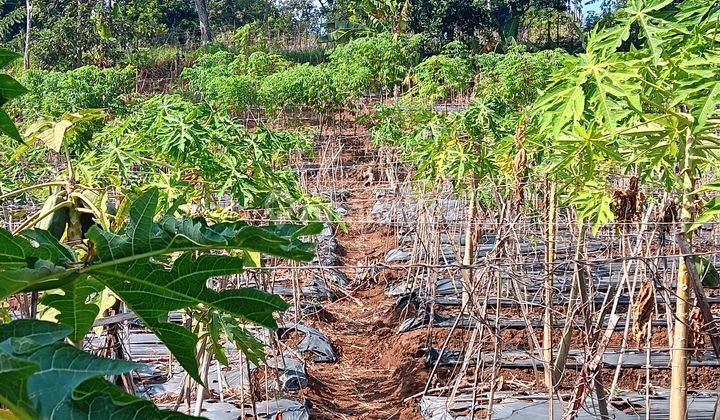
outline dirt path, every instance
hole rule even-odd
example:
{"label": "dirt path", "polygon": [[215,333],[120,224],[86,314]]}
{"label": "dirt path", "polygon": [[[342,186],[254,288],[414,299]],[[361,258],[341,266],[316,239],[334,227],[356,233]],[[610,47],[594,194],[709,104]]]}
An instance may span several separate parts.
{"label": "dirt path", "polygon": [[[343,270],[353,282],[349,294],[332,302],[326,302],[323,316],[311,322],[331,339],[339,360],[335,363],[309,363],[307,370],[310,380],[305,394],[312,403],[313,418],[324,419],[420,419],[416,399],[405,400],[424,389],[427,374],[418,351],[422,346],[424,332],[396,335],[400,317],[394,310],[394,299],[385,295],[388,272],[384,272],[370,279],[356,279],[355,264],[371,264],[384,261],[385,252],[394,246],[395,232],[387,228],[366,223],[348,223],[346,232],[339,231],[336,238],[342,250]],[[370,220],[374,186],[363,184],[362,170],[358,169],[346,175],[341,185],[351,191],[344,203],[350,210],[349,219]],[[367,150],[359,157],[348,156],[347,160],[356,164],[361,161],[371,167],[373,163],[366,153],[373,150]]]}
{"label": "dirt path", "polygon": [[418,419],[416,401],[402,401],[407,397],[421,391],[426,377],[421,358],[417,358],[415,354],[417,348],[410,337],[403,336],[401,341],[395,334],[393,327],[386,324],[391,304],[385,297],[382,286],[378,285],[355,293],[360,302],[348,301],[329,306],[328,311],[336,321],[319,326],[331,339],[338,353],[338,362],[334,364],[316,364],[309,366],[308,371],[311,378],[309,398],[314,403],[313,412],[318,418],[325,419],[347,418],[356,419]]}

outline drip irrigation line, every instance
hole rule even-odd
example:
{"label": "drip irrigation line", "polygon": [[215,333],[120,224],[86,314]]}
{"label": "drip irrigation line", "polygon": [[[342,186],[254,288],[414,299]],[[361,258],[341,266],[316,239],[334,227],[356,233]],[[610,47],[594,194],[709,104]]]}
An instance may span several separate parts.
{"label": "drip irrigation line", "polygon": [[[434,269],[453,269],[462,270],[492,267],[498,268],[507,267],[530,266],[536,266],[539,262],[504,262],[492,261],[492,262],[469,264],[454,263],[436,264],[417,263],[403,264],[391,264],[381,263],[361,265],[308,265],[304,266],[282,265],[254,268],[247,268],[247,270],[328,270],[351,269],[382,269],[397,270],[417,268]],[[571,264],[577,264],[589,266],[601,266],[610,263],[614,263],[628,261],[639,261],[644,262],[649,266],[655,266],[648,260],[655,260],[657,257],[629,256],[620,256],[603,259],[592,259],[582,260],[570,259],[552,262],[556,270],[559,266]],[[668,254],[660,257],[664,259],[714,255],[716,251],[709,251],[705,252],[696,252],[689,254]]]}

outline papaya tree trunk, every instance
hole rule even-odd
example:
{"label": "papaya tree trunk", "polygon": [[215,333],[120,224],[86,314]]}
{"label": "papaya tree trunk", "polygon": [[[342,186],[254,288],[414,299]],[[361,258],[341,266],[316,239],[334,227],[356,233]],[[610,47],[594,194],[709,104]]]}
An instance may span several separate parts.
{"label": "papaya tree trunk", "polygon": [[680,262],[677,279],[676,320],[674,330],[674,334],[672,351],[671,374],[671,385],[670,408],[669,414],[671,420],[684,420],[686,416],[687,372],[687,354],[686,350],[687,342],[687,323],[688,313],[689,285],[687,268],[684,262]]}
{"label": "papaya tree trunk", "polygon": [[[555,361],[553,382],[556,387],[559,382],[563,373],[569,351],[574,328],[572,314],[578,302],[578,294],[581,293],[581,288],[586,288],[585,282],[588,281],[585,270],[578,261],[582,259],[584,255],[585,236],[587,231],[587,225],[583,222],[579,229],[578,237],[575,254],[575,271],[567,306],[566,317],[563,333]],[[586,331],[590,331],[589,319],[585,316],[587,312],[583,307],[582,313],[586,328]],[[587,296],[586,289],[585,290],[585,296]],[[583,305],[586,299],[583,299]]]}
{"label": "papaya tree trunk", "polygon": [[[687,412],[687,369],[688,363],[687,346],[689,299],[690,295],[689,291],[690,281],[686,260],[681,257],[677,277],[676,304],[676,311],[673,343],[671,357],[671,382],[669,420],[685,420]],[[693,136],[688,130],[685,140],[685,154],[682,172],[682,197],[680,221],[680,229],[685,230],[693,223],[693,198],[692,193],[695,189],[695,173],[694,162],[692,158],[693,146]]]}

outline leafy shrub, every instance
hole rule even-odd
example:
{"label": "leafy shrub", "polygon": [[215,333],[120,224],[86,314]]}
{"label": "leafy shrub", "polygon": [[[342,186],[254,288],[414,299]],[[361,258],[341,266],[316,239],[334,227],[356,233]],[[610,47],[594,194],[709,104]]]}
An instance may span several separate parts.
{"label": "leafy shrub", "polygon": [[473,74],[472,69],[468,60],[461,57],[456,57],[440,54],[428,58],[414,68],[413,73],[413,81],[417,84],[414,88],[415,92],[419,97],[434,100],[446,97],[449,93],[457,92],[469,87]]}
{"label": "leafy shrub", "polygon": [[84,153],[76,166],[77,176],[86,185],[108,184],[133,185],[152,184],[160,187],[165,197],[183,196],[192,201],[201,199],[206,202],[231,197],[242,208],[272,207],[272,214],[316,219],[322,213],[334,218],[332,210],[323,203],[303,190],[294,171],[286,162],[294,155],[311,150],[312,144],[307,133],[267,129],[262,126],[252,133],[224,111],[211,108],[207,103],[193,103],[178,95],[156,95],[138,106],[128,117],[114,120],[93,138],[94,147]]}
{"label": "leafy shrub", "polygon": [[452,41],[443,46],[442,54],[453,57],[467,58],[469,55],[469,49],[467,45],[460,41]]}
{"label": "leafy shrub", "polygon": [[202,57],[206,55],[213,54],[220,52],[229,52],[230,50],[228,46],[220,42],[210,42],[202,46],[193,50],[189,51],[185,54],[186,58],[190,62],[194,62]]}
{"label": "leafy shrub", "polygon": [[230,37],[230,41],[234,49],[244,56],[248,56],[254,52],[261,51],[266,52],[268,42],[260,23],[256,22],[250,22],[237,29]]}
{"label": "leafy shrub", "polygon": [[419,44],[421,39],[419,36],[395,38],[392,34],[385,33],[370,37],[356,39],[335,48],[330,54],[330,63],[340,72],[348,74],[359,74],[367,71],[367,83],[365,89],[381,90],[386,91],[402,81],[409,69],[419,61]]}
{"label": "leafy shrub", "polygon": [[188,88],[192,94],[199,95],[206,101],[225,107],[231,107],[242,110],[256,103],[257,97],[255,83],[250,77],[244,75],[246,66],[245,59],[227,51],[221,51],[205,55],[198,59],[193,66],[183,70],[182,77],[188,81]]}
{"label": "leafy shrub", "polygon": [[546,50],[534,53],[527,52],[520,46],[515,46],[505,54],[490,53],[474,56],[474,62],[478,72],[475,89],[478,96],[488,98],[499,98],[517,108],[529,106],[537,97],[538,92],[545,89],[550,82],[551,74],[560,68],[568,55],[561,50]]}
{"label": "leafy shrub", "polygon": [[263,103],[270,112],[278,112],[284,110],[294,110],[305,107],[320,113],[327,113],[335,111],[342,103],[345,98],[337,89],[334,80],[333,67],[326,65],[313,66],[306,64],[301,64],[271,75],[263,79],[260,85],[259,94]]}
{"label": "leafy shrub", "polygon": [[316,65],[324,62],[328,59],[325,49],[321,48],[306,50],[288,50],[280,51],[277,53],[288,61],[300,64],[305,63]]}
{"label": "leafy shrub", "polygon": [[258,51],[251,54],[247,59],[245,66],[245,72],[249,77],[258,79],[289,68],[292,64],[281,56],[276,54]]}
{"label": "leafy shrub", "polygon": [[[159,190],[151,188],[136,199],[130,206],[128,223],[116,233],[94,226],[88,230],[87,238],[95,253],[83,259],[71,247],[61,243],[46,230],[25,230],[18,236],[0,228],[0,278],[19,280],[5,283],[0,288],[0,299],[16,293],[41,290],[44,303],[58,310],[57,323],[34,320],[19,320],[0,326],[0,359],[4,362],[0,395],[3,405],[20,418],[77,418],[100,417],[165,419],[188,417],[178,413],[160,412],[151,402],[126,394],[102,377],[131,371],[141,366],[131,361],[101,358],[65,342],[66,338],[80,345],[101,310],[90,297],[110,288],[166,346],[178,362],[195,381],[202,382],[195,350],[200,341],[196,332],[167,321],[168,312],[189,307],[205,308],[269,328],[277,328],[274,313],[287,309],[289,305],[279,297],[251,288],[215,291],[206,286],[211,277],[242,273],[243,257],[219,255],[216,251],[237,250],[259,252],[306,261],[312,259],[311,245],[301,241],[298,237],[319,233],[321,226],[288,225],[257,227],[240,222],[212,224],[201,218],[176,217],[170,212],[158,217],[160,203]],[[223,356],[218,335],[214,335],[211,350],[220,361]]]}
{"label": "leafy shrub", "polygon": [[205,99],[223,106],[228,106],[240,111],[256,104],[258,96],[254,81],[249,77],[242,75],[232,75],[230,76],[219,76],[210,80],[204,94]]}
{"label": "leafy shrub", "polygon": [[112,112],[121,111],[125,105],[124,100],[134,87],[136,74],[134,68],[130,67],[119,69],[100,69],[94,66],[86,66],[65,72],[38,70],[29,70],[22,74],[20,78],[21,83],[27,87],[30,92],[12,103],[13,111],[20,113],[26,118],[33,118],[39,116],[57,117],[66,112],[72,112],[88,108],[107,108]]}

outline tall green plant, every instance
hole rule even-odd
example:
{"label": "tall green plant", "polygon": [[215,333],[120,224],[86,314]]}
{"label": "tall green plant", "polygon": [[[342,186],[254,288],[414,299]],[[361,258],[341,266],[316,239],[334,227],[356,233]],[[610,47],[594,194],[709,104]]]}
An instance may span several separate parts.
{"label": "tall green plant", "polygon": [[[704,174],[712,173],[720,147],[718,108],[720,101],[720,48],[718,28],[720,5],[717,1],[687,0],[676,2],[669,0],[632,0],[618,12],[616,25],[592,32],[588,37],[586,53],[567,59],[564,69],[555,75],[555,82],[535,106],[540,126],[539,135],[551,134],[551,148],[556,151],[558,172],[573,172],[580,188],[596,188],[605,181],[595,172],[609,157],[623,170],[634,169],[642,180],[658,182],[675,196],[681,207],[680,238],[685,238],[695,226],[697,190]],[[676,313],[671,400],[671,419],[681,419],[686,415],[687,305],[678,303]],[[613,220],[607,198],[609,188],[605,186],[595,200],[585,200],[581,214],[598,225]],[[704,292],[697,279],[691,279],[692,265],[683,260],[678,277],[678,302],[686,302],[692,288],[703,310]],[[700,218],[710,217],[718,213],[712,202]],[[629,35],[637,29],[637,45],[629,46]]]}
{"label": "tall green plant", "polygon": [[[254,288],[215,290],[208,285],[212,278],[241,274],[249,255],[264,254],[299,260],[313,259],[312,244],[299,240],[302,236],[320,233],[321,225],[275,225],[260,227],[241,222],[216,223],[201,217],[176,216],[180,203],[161,205],[158,188],[149,188],[126,205],[127,217],[116,213],[113,226],[96,219],[90,227],[79,234],[73,232],[79,225],[72,215],[79,216],[73,200],[85,200],[76,190],[76,179],[68,158],[68,181],[62,183],[66,196],[51,197],[55,202],[34,221],[54,216],[67,207],[75,211],[57,232],[22,226],[14,233],[0,228],[0,300],[22,292],[40,296],[41,303],[57,311],[56,323],[27,319],[0,325],[0,402],[20,419],[97,417],[162,419],[188,417],[181,414],[157,409],[153,403],[123,392],[102,377],[130,372],[140,365],[126,361],[100,358],[79,348],[101,310],[97,301],[108,289],[124,302],[166,346],[190,377],[202,384],[195,352],[199,342],[198,332],[168,321],[170,311],[188,310],[199,314],[212,328],[208,350],[220,360],[226,360],[220,341],[219,328],[255,361],[262,356],[261,346],[239,323],[254,323],[271,329],[277,327],[274,314],[287,309],[288,304],[279,297]],[[66,135],[85,114],[69,114],[46,130],[37,130],[35,136],[50,148],[67,151]],[[23,93],[23,87],[7,75],[0,75],[0,99],[2,103]],[[7,115],[7,120],[0,130],[19,142],[23,140]],[[0,49],[5,64],[18,56]],[[217,328],[215,318],[223,321]],[[35,185],[15,193],[39,187]]]}

